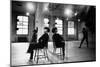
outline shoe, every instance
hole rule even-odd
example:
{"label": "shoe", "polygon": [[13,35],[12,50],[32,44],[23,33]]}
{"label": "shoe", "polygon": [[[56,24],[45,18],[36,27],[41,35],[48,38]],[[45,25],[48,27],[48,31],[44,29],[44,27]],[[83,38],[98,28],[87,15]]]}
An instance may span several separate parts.
{"label": "shoe", "polygon": [[33,60],[31,59],[29,59],[29,62],[33,62]]}
{"label": "shoe", "polygon": [[64,55],[63,57],[63,61],[65,59]]}
{"label": "shoe", "polygon": [[81,48],[80,46],[79,48]]}
{"label": "shoe", "polygon": [[88,45],[87,48],[89,48]]}

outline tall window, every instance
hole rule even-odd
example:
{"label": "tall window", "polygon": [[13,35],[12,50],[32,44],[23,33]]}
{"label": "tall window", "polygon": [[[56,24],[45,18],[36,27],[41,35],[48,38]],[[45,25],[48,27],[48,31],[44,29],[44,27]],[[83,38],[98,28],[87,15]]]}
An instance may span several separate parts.
{"label": "tall window", "polygon": [[26,16],[17,16],[18,21],[17,22],[17,34],[20,35],[27,35],[28,33],[28,17]]}
{"label": "tall window", "polygon": [[60,19],[58,17],[55,21],[56,25],[54,26],[58,29],[58,33],[62,35],[63,33],[63,21]]}
{"label": "tall window", "polygon": [[68,21],[68,35],[74,35],[75,34],[74,25],[74,21]]}
{"label": "tall window", "polygon": [[44,27],[49,27],[49,19],[48,18],[44,18]]}

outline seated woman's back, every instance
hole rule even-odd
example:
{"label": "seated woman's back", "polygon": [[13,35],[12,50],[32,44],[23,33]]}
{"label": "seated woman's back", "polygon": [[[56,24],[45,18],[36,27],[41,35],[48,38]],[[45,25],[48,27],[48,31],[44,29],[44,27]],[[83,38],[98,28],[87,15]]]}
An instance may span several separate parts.
{"label": "seated woman's back", "polygon": [[52,38],[53,40],[53,42],[60,42],[64,41],[64,40],[61,35],[60,35],[56,33],[57,34],[54,34]]}
{"label": "seated woman's back", "polygon": [[49,35],[46,33],[44,34],[39,38],[39,42],[43,44],[47,44],[49,39]]}

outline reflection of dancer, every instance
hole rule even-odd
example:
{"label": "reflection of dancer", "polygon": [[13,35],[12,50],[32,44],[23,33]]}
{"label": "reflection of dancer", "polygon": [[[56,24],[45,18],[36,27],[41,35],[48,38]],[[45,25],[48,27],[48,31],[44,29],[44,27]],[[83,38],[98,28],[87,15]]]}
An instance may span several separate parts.
{"label": "reflection of dancer", "polygon": [[27,53],[30,53],[30,59],[29,57],[30,60],[28,61],[32,61],[33,59],[33,49],[35,49],[35,45],[37,42],[37,30],[34,30],[33,33],[31,41],[29,47],[27,51]]}
{"label": "reflection of dancer", "polygon": [[83,37],[80,44],[79,48],[81,48],[81,47],[83,43],[85,39],[87,43],[87,48],[88,46],[88,32],[85,27],[84,29],[83,27],[82,34],[83,32]]}
{"label": "reflection of dancer", "polygon": [[54,33],[52,38],[54,43],[55,43],[54,46],[54,53],[56,51],[56,47],[61,47],[62,48],[63,56],[63,60],[65,56],[65,51],[64,53],[65,49],[65,45],[63,37],[57,33],[57,28],[53,28],[52,31]]}

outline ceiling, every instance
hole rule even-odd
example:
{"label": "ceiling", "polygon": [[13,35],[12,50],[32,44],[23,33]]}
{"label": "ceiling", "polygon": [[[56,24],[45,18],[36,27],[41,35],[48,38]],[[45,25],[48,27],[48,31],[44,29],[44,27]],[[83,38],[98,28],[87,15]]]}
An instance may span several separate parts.
{"label": "ceiling", "polygon": [[[79,15],[81,15],[81,13],[87,13],[89,11],[90,7],[91,6],[85,5],[80,5],[66,4],[61,4],[53,3],[49,3],[48,7],[50,11],[54,12],[54,15],[56,13],[61,14],[59,13],[64,12],[64,9],[67,8],[71,8],[74,12],[78,12]],[[11,8],[12,6],[12,11],[24,13],[28,12],[29,10],[27,7],[27,3],[30,3],[27,1],[12,1]],[[42,3],[40,2],[36,3],[38,2],[30,2],[34,5],[35,5],[35,10],[37,6],[36,5]],[[31,13],[34,13],[34,11],[31,11]],[[41,5],[40,7],[42,7]],[[43,4],[44,4],[44,3],[43,2]]]}

